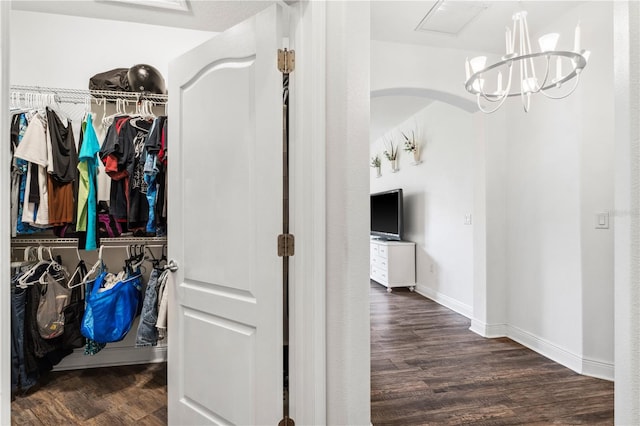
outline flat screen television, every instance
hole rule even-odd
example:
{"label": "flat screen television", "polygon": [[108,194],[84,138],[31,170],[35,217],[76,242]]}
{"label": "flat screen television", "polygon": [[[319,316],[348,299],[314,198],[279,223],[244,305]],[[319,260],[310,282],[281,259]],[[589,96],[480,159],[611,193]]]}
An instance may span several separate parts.
{"label": "flat screen television", "polygon": [[403,194],[402,189],[395,189],[393,190],[371,194],[370,197],[371,223],[371,235],[382,239],[393,240],[402,240],[403,232]]}

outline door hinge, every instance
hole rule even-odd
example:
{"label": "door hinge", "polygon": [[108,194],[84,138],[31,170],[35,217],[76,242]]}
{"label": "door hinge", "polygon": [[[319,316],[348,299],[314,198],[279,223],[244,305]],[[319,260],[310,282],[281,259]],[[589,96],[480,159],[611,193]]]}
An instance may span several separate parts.
{"label": "door hinge", "polygon": [[290,50],[286,49],[278,49],[278,67],[279,71],[285,74],[288,74],[294,71],[295,67],[295,51]]}
{"label": "door hinge", "polygon": [[293,234],[280,234],[278,237],[278,257],[289,257],[294,255],[295,247],[295,240]]}

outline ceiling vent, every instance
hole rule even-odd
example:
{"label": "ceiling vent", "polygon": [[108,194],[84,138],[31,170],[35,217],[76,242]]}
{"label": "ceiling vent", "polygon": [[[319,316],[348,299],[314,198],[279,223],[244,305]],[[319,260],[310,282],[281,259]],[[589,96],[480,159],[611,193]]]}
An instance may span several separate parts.
{"label": "ceiling vent", "polygon": [[450,35],[457,35],[484,10],[488,8],[488,5],[482,2],[474,1],[451,1],[439,0],[431,8],[415,29],[415,31],[434,32]]}

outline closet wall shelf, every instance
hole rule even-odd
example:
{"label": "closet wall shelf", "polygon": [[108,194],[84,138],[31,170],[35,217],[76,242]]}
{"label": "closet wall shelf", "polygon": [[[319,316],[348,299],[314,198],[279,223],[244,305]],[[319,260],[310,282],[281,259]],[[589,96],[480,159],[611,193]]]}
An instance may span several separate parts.
{"label": "closet wall shelf", "polygon": [[99,101],[103,100],[112,101],[119,99],[131,101],[148,100],[158,104],[166,104],[168,101],[168,95],[155,94],[151,93],[114,91],[59,88],[32,86],[12,85],[10,89],[12,93],[12,99],[22,101],[26,101],[25,94],[51,94],[55,95],[56,101],[60,103],[84,103],[88,100]]}
{"label": "closet wall shelf", "polygon": [[[79,239],[75,238],[12,238],[12,245],[54,245],[73,244],[77,245]],[[167,237],[118,237],[116,238],[100,238],[100,243],[104,245],[117,244],[133,244],[156,243],[167,243]]]}

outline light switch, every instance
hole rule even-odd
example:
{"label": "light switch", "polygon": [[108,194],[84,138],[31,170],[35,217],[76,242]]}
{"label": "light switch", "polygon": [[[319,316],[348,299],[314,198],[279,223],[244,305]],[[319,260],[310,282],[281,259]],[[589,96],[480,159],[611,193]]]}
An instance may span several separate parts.
{"label": "light switch", "polygon": [[605,212],[597,212],[595,216],[595,228],[598,229],[609,229],[609,212],[607,211]]}

